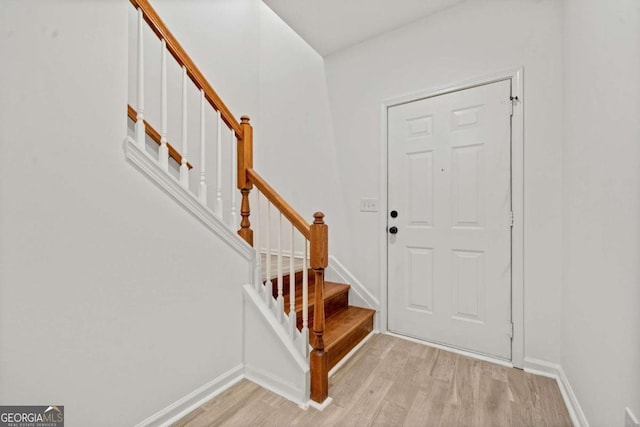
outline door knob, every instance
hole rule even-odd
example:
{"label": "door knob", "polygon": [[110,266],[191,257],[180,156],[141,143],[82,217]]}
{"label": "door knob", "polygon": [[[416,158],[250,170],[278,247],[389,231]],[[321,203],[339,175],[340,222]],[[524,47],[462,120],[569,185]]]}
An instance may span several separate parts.
{"label": "door knob", "polygon": [[393,227],[390,227],[388,231],[389,231],[390,234],[397,234],[398,230],[399,229],[395,226],[391,226]]}

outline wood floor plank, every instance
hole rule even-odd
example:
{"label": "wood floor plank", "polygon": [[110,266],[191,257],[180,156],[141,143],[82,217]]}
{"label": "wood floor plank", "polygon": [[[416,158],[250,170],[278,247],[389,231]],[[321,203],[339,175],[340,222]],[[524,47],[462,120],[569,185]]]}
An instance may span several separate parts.
{"label": "wood floor plank", "polygon": [[302,426],[300,427],[309,426],[339,426],[342,419],[344,419],[346,410],[339,406],[333,404],[321,411],[316,410],[312,408],[307,409],[306,411],[300,410],[298,416],[291,424],[291,426]]}
{"label": "wood floor plank", "polygon": [[335,375],[331,379],[331,383],[330,394],[333,399],[333,404],[345,407],[349,405],[354,394],[362,388],[371,374],[381,362],[381,360],[367,355],[360,359],[359,363],[355,364],[349,364],[345,366]]}
{"label": "wood floor plank", "polygon": [[438,352],[439,350],[432,347],[425,346],[429,351],[424,353],[420,363],[416,368],[415,374],[411,380],[412,383],[417,384],[419,388],[424,388],[426,384],[429,384],[429,381],[433,378],[431,375],[435,364],[437,359]]}
{"label": "wood floor plank", "polygon": [[407,410],[411,407],[419,389],[420,389],[419,385],[413,382],[412,379],[421,365],[422,359],[414,356],[407,356],[404,364],[400,367],[399,367],[393,380],[393,383],[385,399],[399,407]]}
{"label": "wood floor plank", "polygon": [[406,408],[401,407],[388,400],[383,400],[381,408],[369,426],[380,427],[387,427],[402,426],[407,414]]}
{"label": "wood floor plank", "polygon": [[510,412],[511,410],[507,383],[493,378],[489,375],[485,374],[480,376],[479,390],[480,390],[477,407],[477,426],[509,427],[510,423]]}
{"label": "wood floor plank", "polygon": [[540,417],[535,415],[535,409],[531,406],[527,404],[523,404],[519,402],[511,401],[510,404],[510,425],[513,427],[535,427],[541,425]]}
{"label": "wood floor plank", "polygon": [[509,369],[507,373],[507,380],[511,399],[520,405],[529,405],[533,403],[532,395],[526,375],[524,371],[519,369]]}
{"label": "wood floor plank", "polygon": [[369,356],[374,357],[381,359],[385,357],[386,355],[396,343],[392,340],[385,339],[386,336],[381,334],[377,334],[369,340],[366,350],[363,349]]}
{"label": "wood floor plank", "polygon": [[229,426],[233,427],[254,426],[282,427],[289,426],[406,426],[497,427],[501,426],[564,427],[572,426],[570,418],[555,380],[526,373],[520,370],[504,367],[387,335],[375,335],[330,379],[330,394],[334,401],[322,412],[309,407],[306,411],[291,402],[247,380],[243,380],[195,410],[173,425],[179,427]]}
{"label": "wood floor plank", "polygon": [[384,377],[378,376],[371,376],[369,379],[356,394],[352,396],[352,400],[344,419],[344,426],[357,426],[368,425],[374,419],[381,408],[381,404],[393,382]]}
{"label": "wood floor plank", "polygon": [[381,362],[371,374],[371,375],[378,376],[388,379],[392,382],[397,376],[399,368],[400,370],[406,363],[407,359],[406,355],[396,352],[389,351]]}
{"label": "wood floor plank", "polygon": [[452,401],[459,405],[467,407],[471,406],[474,412],[480,391],[480,378],[481,374],[479,366],[479,361],[463,356],[458,356],[455,360],[455,366],[453,371],[452,386]]}
{"label": "wood floor plank", "polygon": [[417,343],[407,340],[402,339],[395,342],[393,346],[390,349],[390,351],[397,352],[401,353],[407,356],[413,356],[421,358],[427,353],[430,347]]}
{"label": "wood floor plank", "polygon": [[432,378],[425,379],[424,387],[418,391],[411,407],[408,412],[403,425],[409,427],[418,426],[439,426],[444,408],[448,399],[450,385],[443,381]]}
{"label": "wood floor plank", "polygon": [[454,353],[444,351],[438,349],[436,355],[433,367],[430,374],[432,377],[448,381],[452,379],[454,371],[456,359],[458,355]]}
{"label": "wood floor plank", "polygon": [[536,377],[535,379],[538,387],[540,399],[540,406],[542,411],[545,415],[545,421],[546,425],[553,426],[566,425],[571,422],[570,416],[562,400],[553,398],[553,396],[561,395],[557,383],[554,379],[541,377]]}
{"label": "wood floor plank", "polygon": [[476,360],[483,374],[488,374],[491,378],[507,383],[508,381],[508,371],[517,370],[517,369],[510,368],[496,364]]}
{"label": "wood floor plank", "polygon": [[[225,391],[217,397],[207,402],[174,425],[180,425],[186,427],[193,427],[219,425],[239,411],[244,410],[246,401],[256,398],[261,393],[263,389],[254,383],[246,380],[242,380],[237,384]],[[186,424],[178,424],[186,418],[189,420]],[[199,409],[202,409],[196,416],[191,415]]]}

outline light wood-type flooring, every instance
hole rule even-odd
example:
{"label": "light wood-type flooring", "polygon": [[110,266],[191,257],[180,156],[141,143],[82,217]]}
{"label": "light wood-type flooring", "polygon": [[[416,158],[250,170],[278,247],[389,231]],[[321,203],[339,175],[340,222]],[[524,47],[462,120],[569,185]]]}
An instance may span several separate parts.
{"label": "light wood-type flooring", "polygon": [[536,426],[572,426],[571,421],[555,380],[456,354],[388,335],[379,334],[372,337],[330,380],[330,392],[333,402],[322,412],[310,408],[305,411],[283,398],[247,380],[243,380],[189,414],[174,425],[191,427],[202,426],[452,426]]}

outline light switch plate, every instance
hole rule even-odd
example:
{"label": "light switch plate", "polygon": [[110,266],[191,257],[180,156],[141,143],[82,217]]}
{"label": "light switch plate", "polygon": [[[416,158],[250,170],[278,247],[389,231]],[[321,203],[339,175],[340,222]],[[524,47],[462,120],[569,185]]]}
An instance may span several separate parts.
{"label": "light switch plate", "polygon": [[360,199],[360,211],[363,212],[377,212],[378,210],[378,199],[370,198],[364,198]]}

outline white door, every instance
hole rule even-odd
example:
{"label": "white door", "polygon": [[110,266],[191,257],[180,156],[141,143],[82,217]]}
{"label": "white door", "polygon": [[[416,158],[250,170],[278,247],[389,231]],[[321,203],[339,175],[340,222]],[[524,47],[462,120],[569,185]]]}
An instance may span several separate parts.
{"label": "white door", "polygon": [[511,81],[505,80],[392,107],[388,111],[388,239],[388,328],[393,332],[509,360],[511,356],[511,119]]}

